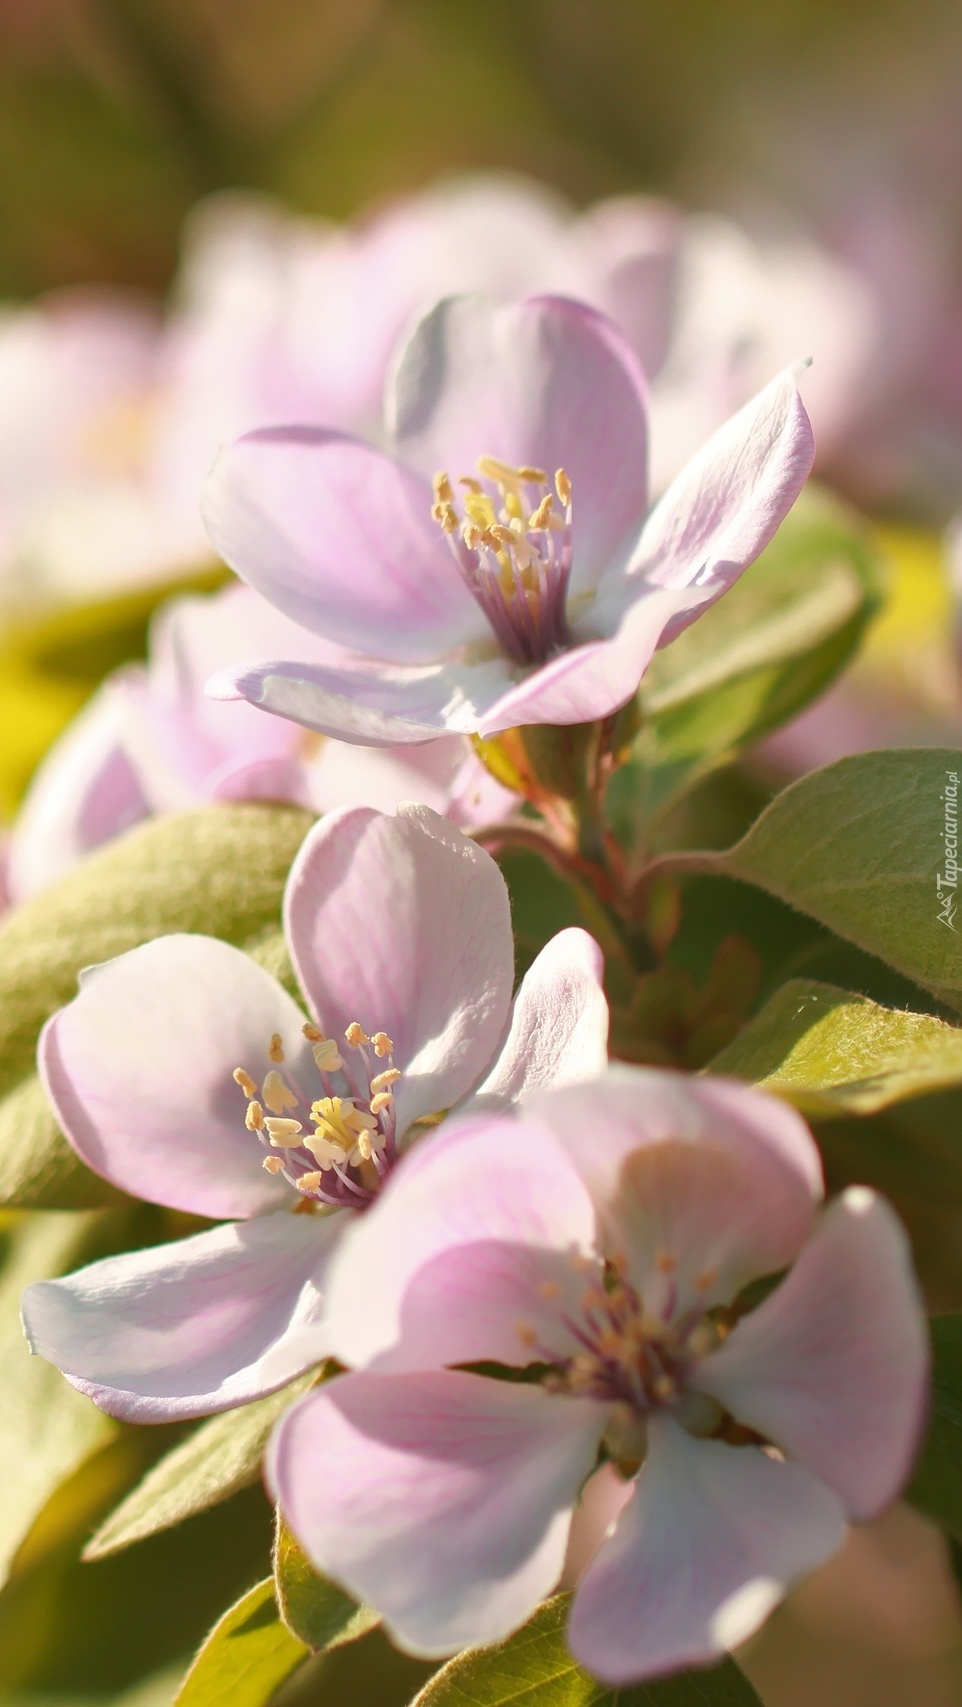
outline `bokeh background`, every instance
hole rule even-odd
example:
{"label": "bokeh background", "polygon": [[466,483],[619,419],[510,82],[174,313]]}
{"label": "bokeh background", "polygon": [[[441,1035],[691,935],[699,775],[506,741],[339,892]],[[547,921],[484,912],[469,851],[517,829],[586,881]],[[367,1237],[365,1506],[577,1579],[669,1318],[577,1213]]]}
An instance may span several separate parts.
{"label": "bokeh background", "polygon": [[257,185],[308,212],[338,218],[458,168],[503,167],[534,173],[579,201],[641,187],[680,196],[685,201],[797,222],[844,247],[867,213],[887,207],[959,265],[962,144],[957,105],[962,51],[962,15],[949,0],[658,0],[2,0],[0,7],[0,291],[20,295],[92,278],[162,288],[174,269],[181,219],[196,197],[231,184]]}
{"label": "bokeh background", "polygon": [[[14,303],[66,285],[115,283],[161,297],[176,272],[182,222],[199,197],[236,185],[256,188],[307,214],[343,221],[451,172],[490,167],[533,175],[579,203],[638,189],[734,215],[755,230],[809,237],[873,270],[909,332],[930,335],[937,305],[940,333],[923,358],[948,411],[962,411],[962,14],[956,0],[471,0],[0,0],[0,298]],[[962,1702],[962,1622],[952,1565],[939,1538],[906,1508],[865,1532],[779,1612],[746,1656],[746,1666],[773,1707],[958,1707]],[[87,616],[81,609],[0,631],[0,811],[9,814],[44,748],[109,667],[141,646],[154,591]],[[869,494],[879,519],[904,531],[898,617],[883,631],[894,676],[913,623],[946,628],[949,604],[938,590],[939,533],[962,500],[962,462],[934,446],[932,476],[906,494]],[[16,1624],[30,1566],[30,1542],[17,1580],[0,1598],[0,1629]],[[64,1656],[50,1666],[51,1702],[80,1701]],[[306,1693],[302,1699],[335,1700],[335,1684]]]}

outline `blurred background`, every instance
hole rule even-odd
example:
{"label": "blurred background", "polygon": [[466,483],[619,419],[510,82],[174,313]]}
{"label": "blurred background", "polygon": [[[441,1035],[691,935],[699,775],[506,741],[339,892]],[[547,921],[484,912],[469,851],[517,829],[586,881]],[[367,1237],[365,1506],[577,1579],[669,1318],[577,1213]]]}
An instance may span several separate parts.
{"label": "blurred background", "polygon": [[90,278],[162,289],[174,270],[181,219],[196,197],[231,184],[256,185],[311,213],[337,218],[455,169],[498,166],[533,173],[581,202],[624,190],[655,189],[694,204],[766,212],[844,245],[869,213],[901,215],[959,266],[962,145],[956,102],[962,56],[962,16],[950,0],[697,0],[681,8],[668,0],[2,0],[0,7],[0,291],[17,296]]}
{"label": "blurred background", "polygon": [[[836,472],[836,485],[884,524],[898,584],[897,618],[880,628],[886,678],[905,699],[925,676],[939,716],[958,715],[943,534],[962,500],[962,13],[954,0],[575,0],[0,0],[0,299],[12,309],[43,293],[87,285],[121,287],[159,303],[177,272],[184,219],[200,198],[229,188],[254,188],[299,213],[334,221],[372,217],[393,198],[458,172],[494,169],[533,176],[577,205],[636,191],[730,216],[764,240],[812,242],[869,281],[881,311],[883,357],[898,353],[898,380],[885,395],[887,436],[866,431]],[[865,1533],[774,1617],[745,1660],[771,1707],[951,1707],[962,1702],[962,1625],[954,1576],[942,1542],[917,1515],[903,1509]],[[147,620],[163,586],[139,587],[88,607],[81,584],[42,618],[15,608],[0,624],[0,815],[11,815],[42,753],[110,667],[143,651]],[[0,438],[0,461],[16,435],[17,414]],[[54,404],[73,405],[67,368]],[[52,1700],[71,1675],[52,1671]]]}

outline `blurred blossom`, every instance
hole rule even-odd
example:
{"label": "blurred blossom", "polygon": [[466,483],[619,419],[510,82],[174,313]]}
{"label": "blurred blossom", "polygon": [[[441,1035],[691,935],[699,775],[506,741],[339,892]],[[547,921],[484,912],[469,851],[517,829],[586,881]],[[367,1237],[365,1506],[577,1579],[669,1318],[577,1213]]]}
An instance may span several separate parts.
{"label": "blurred blossom", "polygon": [[413,748],[360,751],[311,734],[281,718],[265,717],[244,704],[222,705],[204,696],[203,685],[215,670],[268,646],[287,656],[292,649],[306,658],[333,660],[339,655],[277,612],[249,588],[234,585],[213,596],[172,599],[153,620],[148,666],[129,666],[111,675],[46,757],[36,775],[9,838],[5,875],[11,899],[24,900],[66,872],[82,857],[146,816],[217,800],[257,798],[288,801],[322,812],[340,806],[367,805],[390,809],[404,799],[418,799],[466,826],[504,817],[516,799],[492,779],[463,737],[451,736]]}

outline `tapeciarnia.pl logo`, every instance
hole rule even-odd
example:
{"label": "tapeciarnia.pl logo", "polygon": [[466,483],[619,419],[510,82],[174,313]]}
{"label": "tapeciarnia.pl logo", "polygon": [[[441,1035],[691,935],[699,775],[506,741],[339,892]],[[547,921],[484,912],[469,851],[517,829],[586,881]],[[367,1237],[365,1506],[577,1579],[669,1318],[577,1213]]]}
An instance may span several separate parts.
{"label": "tapeciarnia.pl logo", "polygon": [[949,770],[946,774],[946,784],[940,797],[944,805],[944,823],[943,828],[944,850],[943,870],[936,877],[938,908],[937,921],[952,931],[956,931],[955,919],[957,908],[958,868],[958,807],[959,777],[957,772]]}

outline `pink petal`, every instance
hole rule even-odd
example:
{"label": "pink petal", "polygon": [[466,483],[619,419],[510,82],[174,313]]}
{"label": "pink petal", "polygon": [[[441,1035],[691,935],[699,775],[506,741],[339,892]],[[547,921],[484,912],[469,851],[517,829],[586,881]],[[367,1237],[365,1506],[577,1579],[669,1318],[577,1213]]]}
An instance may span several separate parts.
{"label": "pink petal", "polygon": [[[574,625],[576,644],[544,665],[530,671],[482,710],[475,727],[487,737],[517,725],[542,723],[571,724],[606,717],[626,703],[636,691],[656,648],[681,613],[701,608],[707,598],[703,589],[652,588],[633,580],[620,581],[618,601],[608,598],[587,609]],[[593,638],[600,629],[606,638]],[[590,630],[592,638],[581,640]]]}
{"label": "pink petal", "polygon": [[240,1405],[282,1386],[321,1357],[324,1273],[333,1246],[351,1220],[347,1214],[320,1217],[279,1213],[218,1227],[177,1242],[109,1257],[63,1279],[36,1283],[23,1295],[23,1319],[31,1350],[58,1366],[78,1388],[111,1414],[135,1422],[159,1422],[202,1415]]}
{"label": "pink petal", "polygon": [[906,1235],[888,1204],[863,1187],[852,1187],[829,1208],[787,1278],[759,1308],[743,1318],[724,1345],[698,1371],[696,1386],[718,1398],[742,1423],[761,1432],[783,1450],[802,1461],[840,1496],[853,1518],[870,1519],[895,1498],[909,1476],[925,1418],[928,1386],[928,1349],[923,1310]]}
{"label": "pink petal", "polygon": [[292,867],[285,898],[286,929],[296,970],[324,1030],[339,1040],[354,1020],[370,1035],[383,1030],[394,1042],[394,1062],[404,1075],[395,1087],[399,1132],[413,1119],[452,1106],[470,1091],[494,1056],[508,1019],[513,974],[513,945],[507,888],[495,862],[476,843],[427,807],[408,806],[391,817],[363,807],[329,815],[309,833]]}
{"label": "pink petal", "polygon": [[319,811],[327,812],[340,807],[366,806],[392,812],[403,802],[415,799],[441,813],[447,809],[453,789],[459,786],[462,766],[471,761],[485,777],[489,775],[475,758],[466,738],[450,735],[424,744],[365,750],[333,739],[318,743],[317,756],[309,761],[308,774],[313,802]]}
{"label": "pink petal", "polygon": [[50,750],[35,775],[15,823],[10,842],[9,883],[13,899],[26,899],[70,870],[84,856],[148,814],[148,803],[124,745],[123,732],[125,705],[114,678],[106,681]]}
{"label": "pink petal", "polygon": [[[649,584],[676,588],[712,585],[714,600],[727,590],[768,543],[793,504],[810,471],[815,451],[811,425],[798,393],[795,369],[789,367],[714,434],[676,478],[647,519],[628,571],[628,578],[643,577]],[[670,640],[688,623],[681,615],[665,637]]]}
{"label": "pink petal", "polygon": [[516,1102],[538,1089],[588,1079],[602,1072],[607,1064],[608,1008],[603,989],[604,958],[594,938],[579,928],[568,928],[551,939],[536,959],[523,979],[513,1005],[509,1031],[494,1065],[469,1105],[495,1108]]}
{"label": "pink petal", "polygon": [[453,478],[477,474],[477,458],[490,454],[516,466],[535,465],[552,477],[560,466],[567,471],[573,486],[574,540],[573,592],[593,586],[639,528],[647,506],[647,397],[644,378],[629,344],[613,323],[584,304],[544,296],[501,308],[482,296],[446,297],[419,322],[401,353],[388,412],[401,456],[428,477],[443,469]]}
{"label": "pink petal", "polygon": [[658,1415],[649,1422],[649,1455],[634,1496],[577,1589],[568,1632],[572,1652],[589,1671],[610,1684],[624,1684],[688,1666],[711,1663],[754,1631],[794,1581],[837,1551],[844,1537],[844,1518],[838,1499],[814,1476],[799,1465],[776,1461],[755,1447],[738,1448],[688,1435],[668,1416]]}
{"label": "pink petal", "polygon": [[37,1061],[46,1092],[70,1142],[90,1168],[137,1197],[211,1217],[247,1216],[287,1205],[292,1187],[262,1170],[260,1142],[245,1126],[246,1102],[231,1073],[239,1066],[260,1082],[269,1067],[268,1049],[273,1032],[282,1036],[289,1068],[308,1086],[316,1077],[297,1006],[273,978],[239,950],[217,939],[177,934],[158,938],[82,975],[79,995],[49,1021],[41,1036]]}
{"label": "pink petal", "polygon": [[399,1646],[425,1656],[440,1656],[469,1645],[494,1642],[522,1624],[557,1581],[563,1561],[571,1507],[594,1460],[606,1410],[593,1401],[554,1397],[541,1390],[456,1371],[408,1376],[353,1374],[338,1379],[288,1412],[274,1436],[268,1463],[268,1479],[294,1531],[316,1566],[383,1613]]}
{"label": "pink petal", "polygon": [[688,1077],[659,1069],[618,1067],[593,1083],[535,1094],[528,1106],[557,1135],[588,1187],[616,1247],[627,1261],[647,1308],[673,1315],[699,1302],[705,1306],[730,1301],[749,1280],[782,1269],[796,1257],[810,1231],[822,1187],[819,1152],[803,1119],[787,1105],[758,1091],[720,1079]]}
{"label": "pink petal", "polygon": [[330,1275],[329,1326],[334,1354],[356,1366],[412,1370],[485,1360],[520,1366],[543,1359],[545,1349],[563,1357],[578,1348],[560,1316],[580,1306],[594,1249],[595,1216],[584,1187],[549,1133],[530,1121],[485,1114],[452,1119],[436,1136],[429,1134],[406,1156],[376,1204],[356,1222]]}
{"label": "pink petal", "polygon": [[326,639],[368,655],[408,662],[426,662],[487,633],[486,619],[462,581],[442,533],[431,517],[432,495],[428,484],[372,447],[321,428],[269,428],[247,435],[222,451],[205,486],[204,521],[216,550],[243,578],[290,617]]}
{"label": "pink petal", "polygon": [[670,204],[639,195],[622,195],[603,200],[586,209],[571,226],[568,243],[579,263],[574,276],[582,283],[571,292],[594,302],[620,326],[634,348],[649,382],[659,372],[667,356],[677,320],[680,251],[684,233],[684,217]]}
{"label": "pink petal", "polygon": [[386,747],[427,742],[449,732],[469,734],[480,729],[487,709],[497,703],[516,678],[516,670],[498,653],[479,661],[458,661],[426,666],[388,665],[357,657],[344,667],[280,660],[268,660],[219,673],[207,684],[206,693],[216,700],[244,699],[266,711],[342,741],[368,747]]}

